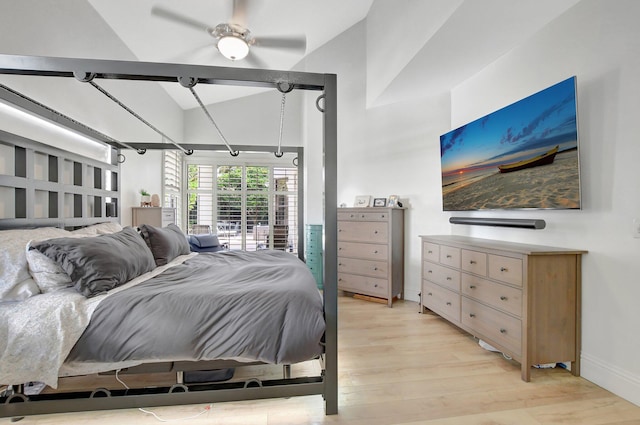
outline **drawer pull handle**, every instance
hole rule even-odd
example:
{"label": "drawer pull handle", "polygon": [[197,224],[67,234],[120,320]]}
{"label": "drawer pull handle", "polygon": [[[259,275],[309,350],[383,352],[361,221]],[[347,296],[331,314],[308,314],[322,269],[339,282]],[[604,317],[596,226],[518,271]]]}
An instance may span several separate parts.
{"label": "drawer pull handle", "polygon": [[428,250],[428,254],[432,254],[434,252],[432,250]]}
{"label": "drawer pull handle", "polygon": [[342,266],[342,263],[338,263],[338,266]]}
{"label": "drawer pull handle", "polygon": [[352,218],[355,216],[352,214],[349,216]]}
{"label": "drawer pull handle", "polygon": [[452,279],[452,278],[448,276],[447,278],[446,276],[446,280],[451,281]]}
{"label": "drawer pull handle", "polygon": [[379,252],[376,250],[375,249],[374,254],[377,254]]}
{"label": "drawer pull handle", "polygon": [[500,270],[501,272],[505,272],[509,270],[505,267],[501,267]]}
{"label": "drawer pull handle", "polygon": [[363,213],[361,217],[364,218],[365,216]]}
{"label": "drawer pull handle", "polygon": [[379,284],[374,284],[374,288],[375,286],[377,289],[378,285]]}
{"label": "drawer pull handle", "polygon": [[375,232],[374,230],[374,234],[378,234],[378,233],[377,229]]}
{"label": "drawer pull handle", "polygon": [[343,249],[341,248],[340,246],[338,249],[339,251]]}
{"label": "drawer pull handle", "polygon": [[342,280],[342,278],[339,278],[338,281],[341,282]]}
{"label": "drawer pull handle", "polygon": [[446,254],[446,258],[452,258],[452,256],[448,254],[447,256]]}
{"label": "drawer pull handle", "polygon": [[432,270],[428,270],[427,273],[431,273],[430,274],[434,272]]}
{"label": "drawer pull handle", "polygon": [[469,263],[473,265],[473,264],[477,264],[477,262],[473,260],[472,261],[471,259]]}
{"label": "drawer pull handle", "polygon": [[507,330],[503,328],[501,328],[500,331],[500,333],[505,334],[507,333]]}
{"label": "drawer pull handle", "polygon": [[474,318],[477,316],[473,313],[471,313],[470,312],[469,317]]}
{"label": "drawer pull handle", "polygon": [[381,218],[385,218],[385,215],[383,214],[382,213]]}
{"label": "drawer pull handle", "polygon": [[374,271],[377,271],[379,269],[376,267],[374,267]]}
{"label": "drawer pull handle", "polygon": [[507,297],[506,296],[501,296],[500,298],[502,301],[506,301],[507,299]]}
{"label": "drawer pull handle", "polygon": [[451,302],[447,302],[446,304],[447,306],[451,306],[453,304]]}
{"label": "drawer pull handle", "polygon": [[469,287],[470,289],[474,289],[477,287],[474,285],[470,285]]}
{"label": "drawer pull handle", "polygon": [[433,295],[431,291],[430,293],[429,291],[428,296],[432,296]]}

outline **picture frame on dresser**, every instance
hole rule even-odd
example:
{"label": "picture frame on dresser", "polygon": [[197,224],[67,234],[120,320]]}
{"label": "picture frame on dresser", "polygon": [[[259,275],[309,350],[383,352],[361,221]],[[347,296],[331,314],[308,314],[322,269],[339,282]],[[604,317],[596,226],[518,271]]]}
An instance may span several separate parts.
{"label": "picture frame on dresser", "polygon": [[373,207],[386,207],[387,205],[387,199],[385,198],[374,198],[373,205]]}
{"label": "picture frame on dresser", "polygon": [[369,195],[360,195],[355,197],[354,203],[354,207],[369,207],[371,200],[371,196]]}

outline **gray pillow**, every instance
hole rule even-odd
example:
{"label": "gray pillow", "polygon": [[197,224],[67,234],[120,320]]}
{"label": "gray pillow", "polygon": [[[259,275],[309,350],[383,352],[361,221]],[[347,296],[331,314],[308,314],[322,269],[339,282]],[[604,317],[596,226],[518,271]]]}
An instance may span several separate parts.
{"label": "gray pillow", "polygon": [[190,254],[190,248],[186,236],[176,224],[170,224],[164,228],[144,224],[139,227],[141,234],[152,253],[157,266],[165,265],[170,262],[175,258],[180,255]]}
{"label": "gray pillow", "polygon": [[83,238],[57,238],[31,244],[31,249],[36,249],[57,263],[70,277],[75,289],[85,296],[90,297],[107,291],[125,283],[134,278],[156,268],[153,256],[143,240],[133,228],[127,227],[116,233]]}

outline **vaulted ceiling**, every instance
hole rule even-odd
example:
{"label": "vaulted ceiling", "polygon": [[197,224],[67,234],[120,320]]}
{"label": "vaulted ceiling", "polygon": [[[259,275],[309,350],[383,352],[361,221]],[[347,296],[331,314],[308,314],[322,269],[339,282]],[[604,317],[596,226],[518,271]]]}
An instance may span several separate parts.
{"label": "vaulted ceiling", "polygon": [[[251,48],[256,60],[230,61],[217,52],[214,38],[201,25],[212,28],[231,19],[234,0],[4,0],[0,4],[0,19],[3,49],[0,53],[50,55],[52,45],[56,45],[53,55],[81,54],[85,57],[163,62],[242,67],[255,67],[284,70],[290,69],[328,42],[364,20],[366,31],[366,80],[367,102],[368,106],[397,102],[410,97],[425,96],[451,89],[490,64],[534,34],[581,0],[235,0],[236,4],[246,9],[245,23],[255,37],[306,36],[306,48],[303,52],[269,48]],[[219,86],[213,91],[201,94],[204,103],[212,103],[255,93],[257,89]],[[165,89],[184,110],[196,106],[192,95],[177,84],[166,84]],[[169,10],[184,21],[169,20],[151,12],[155,6]],[[99,18],[111,29],[98,25],[89,33],[80,21],[94,22]],[[44,33],[37,28],[49,28]],[[44,36],[48,43],[40,43]]]}

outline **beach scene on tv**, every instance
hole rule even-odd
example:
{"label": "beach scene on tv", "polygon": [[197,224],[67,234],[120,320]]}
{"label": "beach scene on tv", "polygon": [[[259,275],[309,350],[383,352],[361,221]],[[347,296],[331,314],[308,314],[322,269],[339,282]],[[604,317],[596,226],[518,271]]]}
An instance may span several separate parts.
{"label": "beach scene on tv", "polygon": [[580,209],[580,190],[575,85],[575,76],[445,134],[440,137],[441,150],[443,211],[455,211],[497,209]]}

